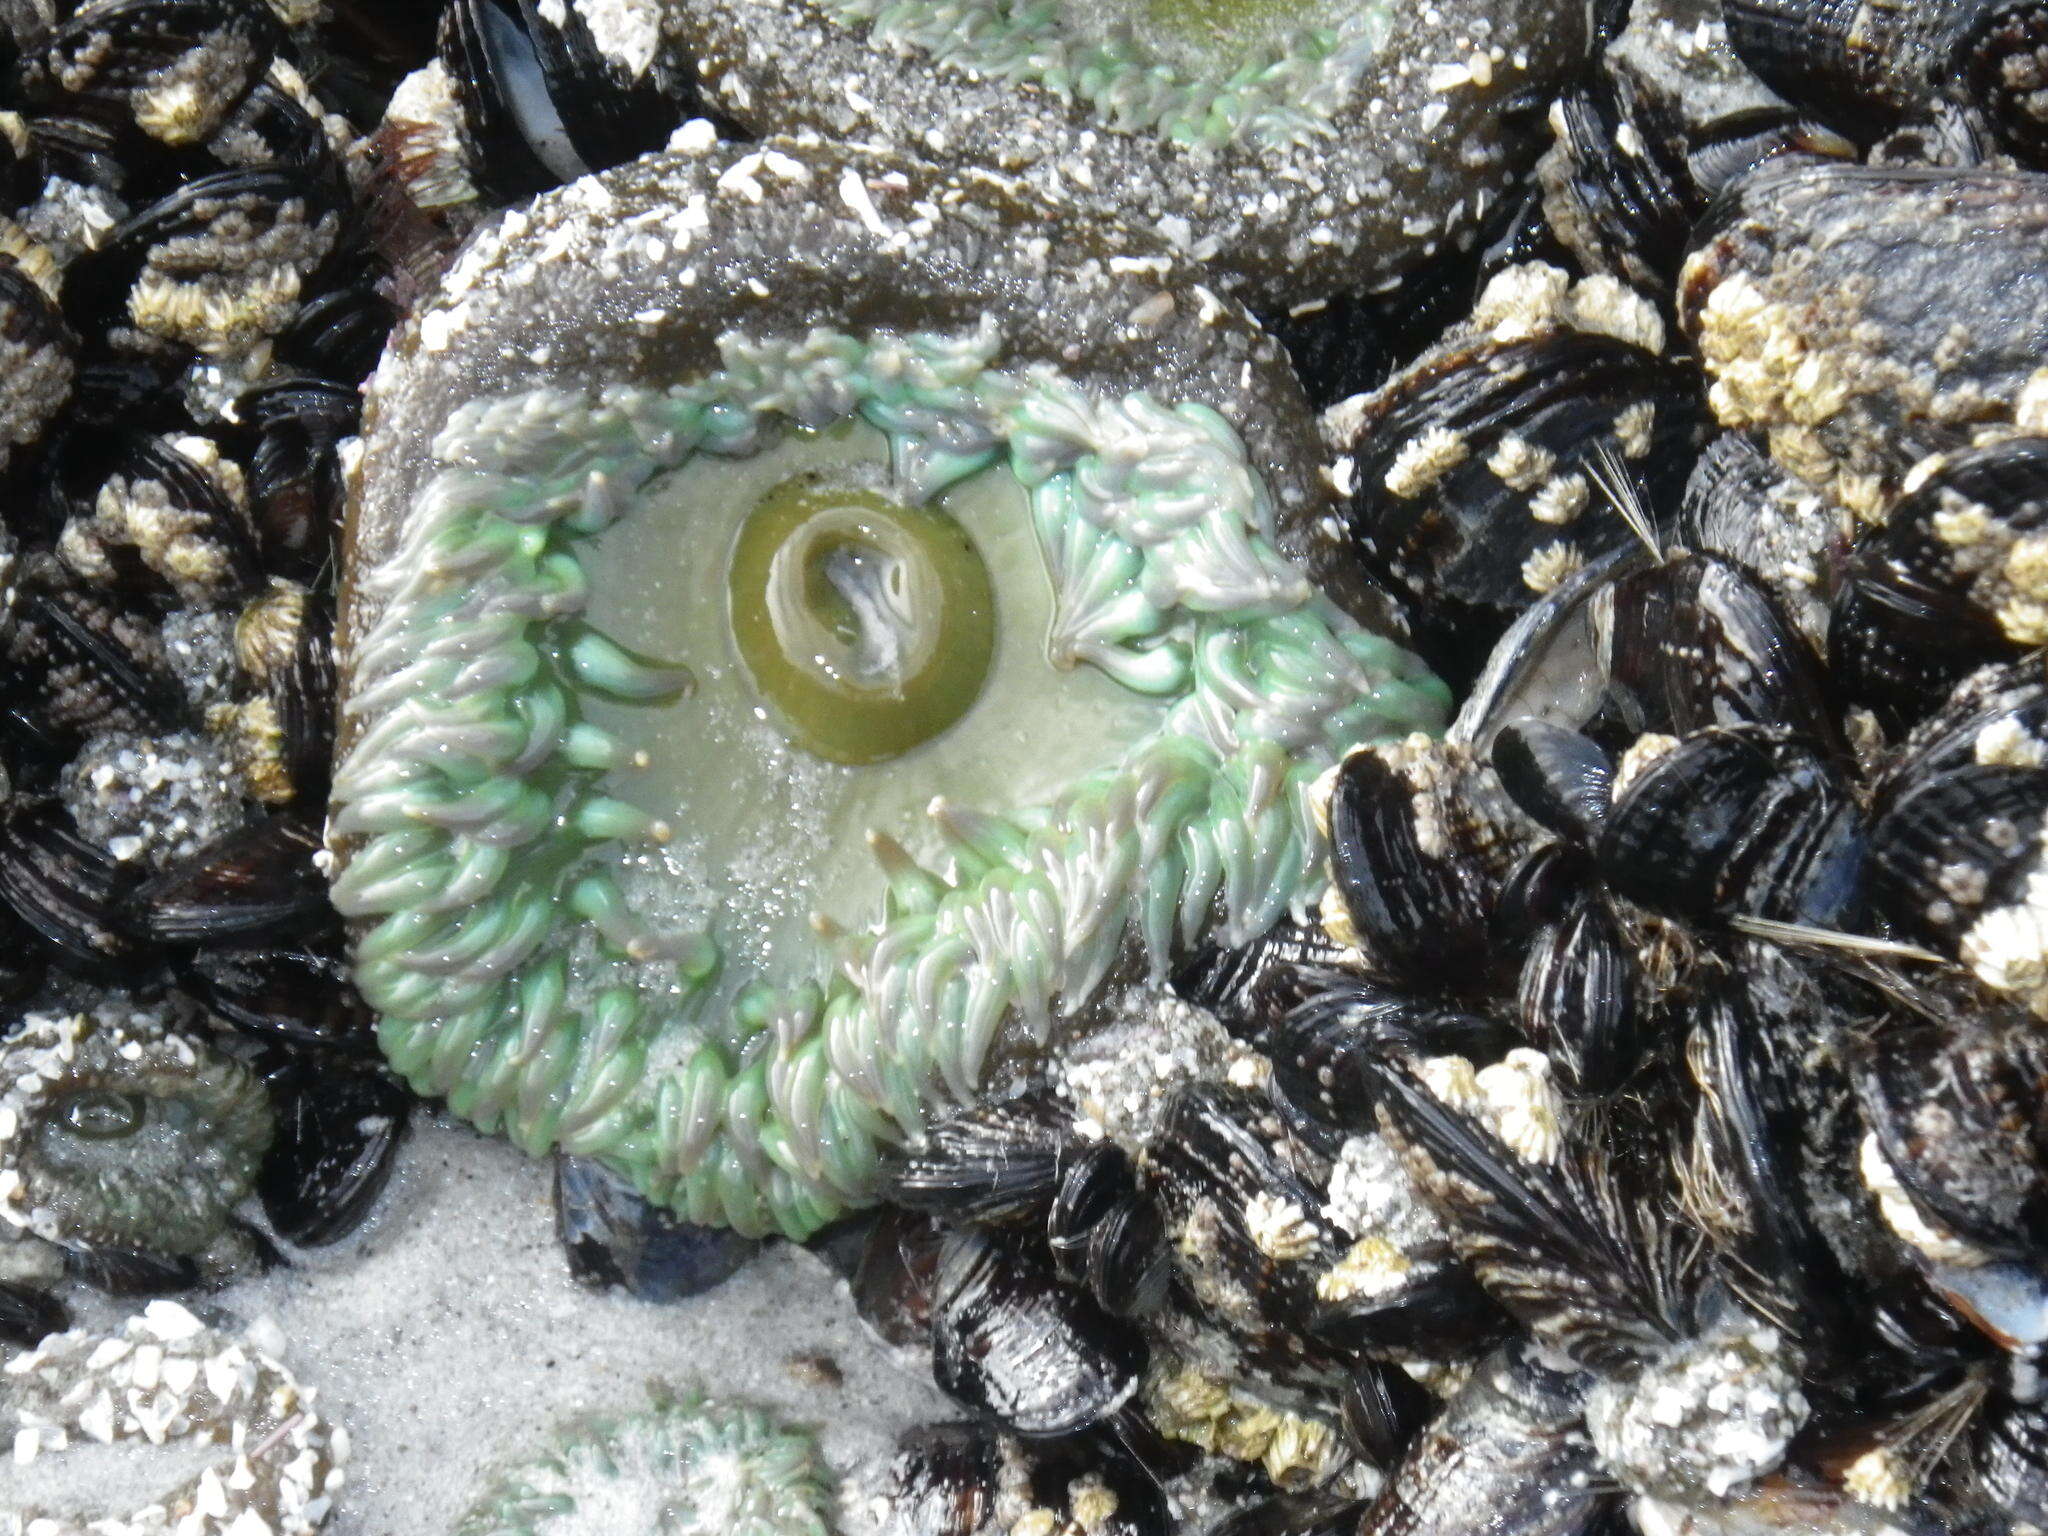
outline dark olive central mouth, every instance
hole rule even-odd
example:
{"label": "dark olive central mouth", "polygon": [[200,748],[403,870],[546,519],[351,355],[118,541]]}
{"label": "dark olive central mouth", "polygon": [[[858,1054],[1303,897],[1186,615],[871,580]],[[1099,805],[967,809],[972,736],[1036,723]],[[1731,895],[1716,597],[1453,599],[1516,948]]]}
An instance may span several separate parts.
{"label": "dark olive central mouth", "polygon": [[804,476],[783,482],[764,494],[738,530],[728,583],[733,638],[750,679],[791,741],[825,759],[850,766],[894,759],[942,732],[964,715],[982,690],[995,644],[995,605],[988,570],[962,527],[944,511],[893,499],[877,490]]}

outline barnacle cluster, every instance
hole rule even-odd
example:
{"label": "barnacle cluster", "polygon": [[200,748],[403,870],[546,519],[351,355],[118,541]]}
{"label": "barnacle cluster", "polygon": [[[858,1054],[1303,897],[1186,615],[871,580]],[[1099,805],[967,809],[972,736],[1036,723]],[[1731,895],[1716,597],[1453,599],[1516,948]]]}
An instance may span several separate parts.
{"label": "barnacle cluster", "polygon": [[315,1398],[263,1344],[216,1331],[175,1301],[157,1300],[110,1332],[79,1330],[56,1333],[0,1362],[0,1404],[12,1429],[13,1461],[18,1467],[83,1446],[139,1442],[155,1446],[190,1444],[214,1448],[201,1470],[130,1509],[103,1507],[90,1485],[67,1489],[64,1497],[23,1506],[0,1494],[0,1523],[35,1536],[151,1536],[171,1531],[210,1536],[310,1536],[325,1524],[346,1474],[348,1432],[320,1416]]}
{"label": "barnacle cluster", "polygon": [[634,1413],[581,1423],[562,1435],[544,1455],[499,1471],[454,1528],[453,1536],[808,1536],[825,1536],[831,1528],[831,1485],[808,1436],[776,1424],[759,1410],[688,1395]]}

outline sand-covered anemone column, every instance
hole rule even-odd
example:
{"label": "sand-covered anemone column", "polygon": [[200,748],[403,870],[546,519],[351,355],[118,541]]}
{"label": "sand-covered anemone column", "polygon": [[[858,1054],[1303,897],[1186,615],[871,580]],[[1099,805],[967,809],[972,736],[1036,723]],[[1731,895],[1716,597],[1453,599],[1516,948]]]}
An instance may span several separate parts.
{"label": "sand-covered anemone column", "polygon": [[1313,897],[1322,851],[1307,788],[1347,744],[1433,726],[1447,701],[1416,661],[1341,607],[1318,573],[1314,421],[1273,344],[1152,245],[1050,207],[1005,181],[869,152],[778,144],[647,159],[545,196],[486,232],[399,335],[371,387],[349,534],[341,640],[347,699],[333,818],[337,903],[360,927],[355,970],[397,1070],[483,1128],[601,1158],[692,1219],[802,1234],[870,1194],[879,1145],[918,1133],[935,1105],[974,1098],[1006,1064],[1030,1059],[1126,957],[1161,971],[1178,947],[1213,929],[1245,937]]}
{"label": "sand-covered anemone column", "polygon": [[1272,310],[1383,286],[1454,245],[1471,241],[1504,191],[1545,147],[1539,112],[1587,55],[1587,8],[1526,0],[832,0],[700,0],[673,13],[674,31],[697,58],[707,100],[749,129],[890,141],[942,161],[998,166],[1049,195],[1081,203],[1156,234],[1207,268],[1211,282]]}

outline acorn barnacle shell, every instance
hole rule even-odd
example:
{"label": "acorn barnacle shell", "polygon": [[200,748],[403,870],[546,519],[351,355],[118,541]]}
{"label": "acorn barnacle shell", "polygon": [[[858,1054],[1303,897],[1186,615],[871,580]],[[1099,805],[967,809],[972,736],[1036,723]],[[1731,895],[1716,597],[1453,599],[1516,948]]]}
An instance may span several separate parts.
{"label": "acorn barnacle shell", "polygon": [[707,97],[749,130],[879,138],[947,162],[999,166],[1049,197],[1154,230],[1211,269],[1213,282],[1275,306],[1386,284],[1438,252],[1471,240],[1496,200],[1541,147],[1515,100],[1545,98],[1588,47],[1585,10],[1532,3],[1405,5],[1304,0],[1153,0],[1145,5],[1011,4],[1006,0],[713,1],[679,12],[676,24],[700,62]]}
{"label": "acorn barnacle shell", "polygon": [[649,158],[546,195],[485,231],[400,333],[370,389],[342,583],[343,744],[334,783],[335,904],[359,926],[356,972],[389,1059],[414,1086],[526,1147],[598,1156],[690,1219],[801,1234],[872,1194],[880,1145],[920,1132],[932,1100],[966,1101],[1086,1000],[1135,938],[1154,969],[1210,927],[1247,937],[1308,896],[1323,854],[1306,789],[1346,742],[1431,726],[1445,699],[1417,662],[1371,628],[1373,593],[1321,585],[1313,419],[1274,344],[1151,241],[1067,216],[1007,180],[870,151],[771,143]]}

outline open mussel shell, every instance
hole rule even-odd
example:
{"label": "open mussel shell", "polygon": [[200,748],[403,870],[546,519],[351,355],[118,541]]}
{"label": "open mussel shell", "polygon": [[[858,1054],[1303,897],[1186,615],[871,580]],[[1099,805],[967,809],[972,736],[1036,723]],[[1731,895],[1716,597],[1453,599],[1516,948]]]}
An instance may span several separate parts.
{"label": "open mussel shell", "polygon": [[1828,760],[1797,737],[1756,727],[1723,727],[1692,734],[1646,768],[1623,792],[1609,817],[1598,848],[1599,867],[1612,888],[1654,911],[1703,923],[1736,914],[1828,928],[1852,927],[1862,907],[1861,869],[1866,847],[1857,804],[1846,780]]}
{"label": "open mussel shell", "polygon": [[1001,1235],[963,1228],[948,1234],[941,1249],[934,1292],[932,1338],[934,1379],[949,1395],[1026,1436],[1068,1435],[1101,1422],[1129,1399],[1148,1358],[1143,1338],[1106,1314],[1086,1295],[1058,1284],[1048,1263]]}
{"label": "open mussel shell", "polygon": [[659,148],[672,128],[690,113],[684,103],[668,101],[649,80],[627,80],[623,69],[600,51],[581,12],[571,2],[545,8],[534,0],[453,0],[441,14],[439,52],[461,102],[470,174],[494,200],[513,202]]}
{"label": "open mussel shell", "polygon": [[299,1246],[318,1247],[339,1241],[365,1220],[388,1182],[409,1121],[412,1097],[377,1070],[304,1056],[288,1058],[265,1076],[276,1123],[276,1133],[258,1171],[255,1184],[267,1219],[280,1237]]}
{"label": "open mussel shell", "polygon": [[594,1290],[621,1288],[644,1301],[674,1302],[709,1290],[735,1275],[761,1250],[762,1242],[724,1229],[684,1221],[646,1201],[626,1180],[593,1159],[558,1154],[555,1160],[554,1196],[556,1229],[575,1281]]}

